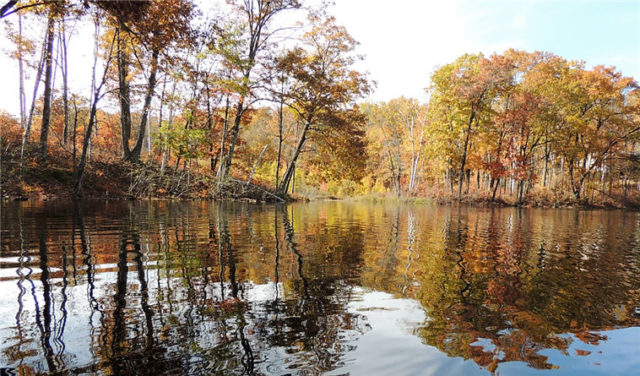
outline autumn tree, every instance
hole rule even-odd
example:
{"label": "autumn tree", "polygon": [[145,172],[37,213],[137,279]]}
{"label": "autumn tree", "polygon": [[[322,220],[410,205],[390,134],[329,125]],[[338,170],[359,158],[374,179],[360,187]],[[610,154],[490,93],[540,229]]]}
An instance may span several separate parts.
{"label": "autumn tree", "polygon": [[[190,22],[194,8],[191,0],[171,1],[159,1],[123,2],[101,1],[97,2],[100,7],[106,10],[111,17],[117,42],[118,90],[119,94],[123,159],[134,161],[139,161],[147,126],[151,103],[157,82],[160,55],[170,44],[187,41],[190,36]],[[149,64],[138,131],[133,148],[129,144],[132,128],[131,105],[131,82],[130,69],[132,56],[136,57],[139,66],[142,70],[145,64]],[[147,62],[140,61],[137,51],[141,47],[149,54]]]}
{"label": "autumn tree", "polygon": [[573,72],[573,85],[569,88],[572,101],[567,107],[568,137],[566,146],[563,151],[566,158],[571,189],[576,199],[580,200],[584,195],[583,189],[585,180],[601,167],[604,161],[611,156],[615,149],[639,131],[640,127],[625,115],[634,110],[626,105],[626,94],[638,86],[632,78],[623,76],[612,68],[598,66],[590,71],[578,69]]}
{"label": "autumn tree", "polygon": [[391,108],[390,103],[366,103],[362,105],[362,110],[367,119],[367,123],[366,134],[368,142],[367,149],[372,172],[376,178],[376,182],[381,181],[385,182],[390,180],[389,184],[395,192],[397,196],[400,196],[402,190],[401,185],[401,179],[403,171],[404,162],[402,159],[402,145],[404,137],[397,123],[391,121]]}
{"label": "autumn tree", "polygon": [[356,43],[343,27],[336,25],[333,17],[322,20],[312,18],[314,25],[313,29],[304,35],[304,47],[297,47],[288,51],[279,62],[280,69],[293,80],[290,91],[286,95],[287,104],[295,111],[302,124],[296,146],[277,189],[280,194],[286,193],[292,178],[296,163],[308,138],[313,137],[317,138],[336,130],[358,137],[364,118],[354,101],[367,94],[371,87],[367,77],[351,68],[357,58],[353,53]]}
{"label": "autumn tree", "polygon": [[[234,92],[238,95],[234,110],[233,123],[230,132],[231,138],[228,151],[221,170],[221,177],[227,177],[232,163],[244,112],[248,109],[249,101],[256,96],[257,83],[255,79],[255,69],[261,65],[261,56],[269,47],[274,35],[278,33],[280,29],[272,27],[274,18],[282,12],[300,7],[300,2],[296,0],[275,0],[271,1],[259,0],[239,0],[231,2],[238,15],[241,33],[229,33],[224,30],[220,30],[222,42],[227,44],[221,51],[225,64],[235,76]],[[232,38],[233,43],[226,43],[225,38]]]}
{"label": "autumn tree", "polygon": [[99,11],[94,11],[94,61],[92,71],[93,76],[92,79],[90,103],[90,111],[89,118],[85,127],[85,134],[83,140],[81,156],[76,168],[75,163],[75,139],[74,143],[74,194],[79,197],[82,193],[82,186],[92,134],[96,126],[98,113],[98,105],[100,101],[104,96],[103,88],[107,79],[108,74],[112,59],[117,37],[112,37],[109,47],[104,58],[104,66],[103,73],[97,77],[97,69],[99,58],[99,40],[101,31],[100,26],[100,21],[101,15]]}
{"label": "autumn tree", "polygon": [[[413,98],[399,97],[386,102],[366,105],[362,107],[368,119],[367,136],[371,144],[370,150],[371,158],[377,161],[378,166],[388,166],[391,178],[391,185],[399,197],[403,191],[414,194],[418,181],[418,177],[422,163],[426,126],[426,107]],[[403,180],[407,182],[403,189]]]}
{"label": "autumn tree", "polygon": [[[474,129],[478,127],[481,120],[486,118],[484,113],[490,109],[491,92],[493,77],[486,58],[480,54],[476,55],[466,54],[457,59],[454,63],[448,64],[438,69],[432,76],[432,90],[430,106],[439,113],[436,117],[438,126],[446,133],[453,134],[452,147],[456,150],[452,150],[451,161],[458,160],[458,199],[462,199],[462,189],[466,171],[470,145],[473,138]],[[453,175],[450,179],[453,183]]]}

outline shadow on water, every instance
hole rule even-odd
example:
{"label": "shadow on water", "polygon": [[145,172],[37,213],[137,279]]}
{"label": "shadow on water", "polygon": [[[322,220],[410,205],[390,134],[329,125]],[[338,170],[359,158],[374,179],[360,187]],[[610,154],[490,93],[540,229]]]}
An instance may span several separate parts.
{"label": "shadow on water", "polygon": [[[640,216],[635,213],[513,209],[434,208],[336,203],[319,203],[285,206],[252,206],[228,203],[116,203],[88,205],[55,203],[3,206],[0,251],[0,305],[10,315],[0,315],[0,363],[4,371],[25,374],[39,373],[172,374],[176,373],[229,375],[356,373],[361,364],[385,364],[384,359],[367,356],[366,349],[387,347],[387,363],[409,372],[447,369],[453,372],[468,358],[478,367],[456,373],[494,373],[518,364],[531,370],[565,369],[562,362],[593,358],[616,330],[640,326],[632,311],[640,302]],[[416,338],[419,344],[395,349],[381,332],[380,318],[408,345]],[[428,350],[439,354],[436,358],[416,355],[408,362],[400,356]],[[418,312],[422,315],[421,321],[391,318]],[[604,374],[590,362],[585,374]],[[619,366],[631,369],[639,364],[631,358]],[[398,308],[404,300],[414,302],[416,308]]]}

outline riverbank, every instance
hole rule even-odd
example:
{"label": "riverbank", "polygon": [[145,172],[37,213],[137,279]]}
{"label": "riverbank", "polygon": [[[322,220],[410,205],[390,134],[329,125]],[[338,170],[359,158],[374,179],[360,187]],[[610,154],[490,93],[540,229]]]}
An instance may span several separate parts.
{"label": "riverbank", "polygon": [[508,195],[492,199],[490,196],[476,193],[464,195],[461,200],[454,196],[445,194],[428,194],[424,196],[398,196],[390,194],[375,194],[349,198],[347,199],[353,201],[415,204],[438,205],[455,205],[459,204],[476,207],[524,207],[547,208],[569,208],[592,209],[623,209],[640,210],[640,199],[637,195],[625,197],[621,195],[601,195],[597,197],[591,197],[585,200],[577,200],[569,195],[555,195],[550,192],[535,191],[525,196],[522,203],[518,203],[515,195]]}
{"label": "riverbank", "polygon": [[[313,197],[297,196],[278,197],[270,188],[232,178],[220,182],[207,171],[196,169],[177,169],[173,166],[162,167],[156,162],[132,163],[115,159],[106,161],[93,161],[87,166],[81,199],[181,199],[226,200],[269,203],[302,200],[344,200],[442,205],[461,204],[479,207],[500,207],[513,206],[555,208],[575,208],[640,209],[640,197],[636,194],[627,195],[599,193],[584,200],[575,200],[571,194],[546,190],[535,190],[524,196],[524,201],[518,204],[515,195],[500,195],[494,200],[485,194],[474,192],[463,196],[462,200],[441,190],[432,189],[415,196],[397,196],[393,194],[374,194],[352,197],[317,196]],[[73,195],[73,159],[71,155],[53,154],[44,162],[32,156],[25,159],[24,170],[20,171],[19,155],[9,154],[2,156],[2,198],[10,200],[45,200],[78,198]]]}
{"label": "riverbank", "polygon": [[50,156],[43,162],[34,157],[25,158],[24,167],[21,171],[19,155],[4,155],[2,162],[1,196],[5,199],[18,201],[31,199],[45,200],[79,198],[88,199],[209,199],[257,202],[282,202],[291,198],[280,198],[267,188],[230,178],[221,183],[212,176],[189,169],[182,169],[169,166],[162,168],[159,164],[146,162],[132,163],[119,160],[105,161],[93,161],[87,165],[83,182],[82,196],[78,197],[73,194],[74,165],[72,156],[56,154]]}

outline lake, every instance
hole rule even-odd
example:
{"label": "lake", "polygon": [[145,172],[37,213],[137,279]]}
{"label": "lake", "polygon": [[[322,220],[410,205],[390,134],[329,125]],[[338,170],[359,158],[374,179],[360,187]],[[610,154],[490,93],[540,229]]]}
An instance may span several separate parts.
{"label": "lake", "polygon": [[0,366],[3,374],[50,374],[331,375],[628,375],[640,373],[640,318],[633,311],[640,303],[640,212],[451,207],[380,203],[316,202],[283,206],[228,203],[162,202],[6,203],[2,206],[0,230]]}

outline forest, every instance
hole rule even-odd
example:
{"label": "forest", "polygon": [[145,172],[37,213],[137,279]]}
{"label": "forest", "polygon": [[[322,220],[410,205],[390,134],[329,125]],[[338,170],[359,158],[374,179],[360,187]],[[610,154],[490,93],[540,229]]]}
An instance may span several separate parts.
{"label": "forest", "polygon": [[[366,72],[366,58],[358,53],[358,42],[335,20],[328,4],[288,0],[234,0],[213,3],[211,10],[192,0],[118,1],[80,0],[5,0],[0,12],[0,24],[9,43],[2,49],[18,67],[18,79],[19,116],[0,111],[1,179],[2,195],[20,199],[28,197],[120,197],[225,198],[271,201],[311,198],[376,197],[538,206],[592,205],[618,207],[640,206],[640,89],[636,80],[609,66],[588,67],[585,62],[566,59],[551,52],[508,50],[488,56],[472,52],[434,69],[430,77],[415,77],[425,83],[423,98],[400,97],[382,103],[368,100],[376,79]],[[91,51],[92,74],[80,85],[68,59],[72,50]]]}

